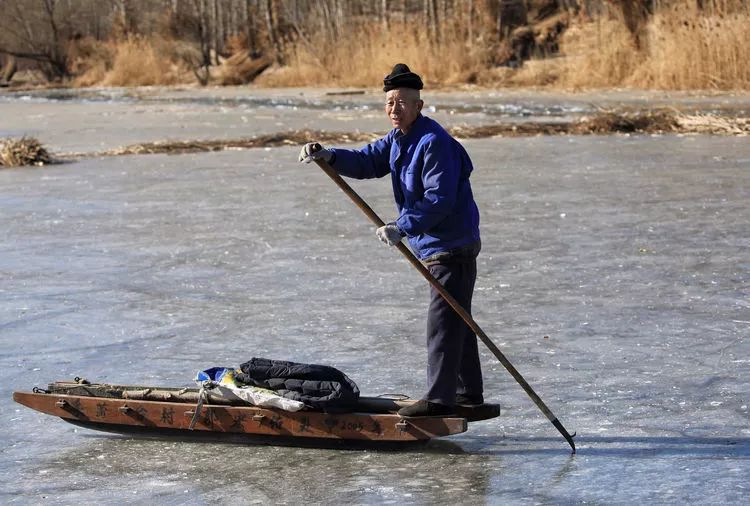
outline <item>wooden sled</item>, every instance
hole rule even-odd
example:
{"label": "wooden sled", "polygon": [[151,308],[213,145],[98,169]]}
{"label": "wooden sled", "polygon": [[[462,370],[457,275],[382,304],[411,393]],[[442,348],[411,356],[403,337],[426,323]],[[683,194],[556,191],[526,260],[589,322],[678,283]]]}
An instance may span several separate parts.
{"label": "wooden sled", "polygon": [[40,412],[60,417],[73,424],[101,431],[141,435],[149,437],[172,436],[196,437],[214,436],[208,439],[242,440],[236,436],[249,436],[248,441],[285,444],[295,441],[337,441],[402,443],[417,442],[465,432],[469,422],[494,418],[500,415],[500,405],[488,404],[472,408],[457,408],[456,416],[438,417],[401,418],[394,412],[417,401],[361,396],[356,411],[348,413],[328,413],[304,410],[293,412],[230,402],[222,397],[208,394],[203,403],[199,402],[200,393],[198,388],[170,388],[124,385],[94,384],[78,380],[73,382],[57,382],[49,384],[48,390],[35,389],[31,392],[13,392],[14,401]]}

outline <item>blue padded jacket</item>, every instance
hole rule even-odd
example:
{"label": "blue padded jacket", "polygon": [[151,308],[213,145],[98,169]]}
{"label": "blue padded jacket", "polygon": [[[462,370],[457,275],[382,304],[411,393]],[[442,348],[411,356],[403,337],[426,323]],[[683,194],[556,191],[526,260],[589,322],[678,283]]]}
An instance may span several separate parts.
{"label": "blue padded jacket", "polygon": [[382,177],[391,173],[393,190],[399,217],[395,222],[401,231],[405,233],[414,252],[423,260],[438,253],[445,252],[479,241],[479,212],[474,200],[469,179],[474,166],[463,146],[433,120],[420,114],[406,135],[398,129],[394,129],[384,137],[360,149],[330,149],[334,154],[332,165],[340,175],[360,179]]}

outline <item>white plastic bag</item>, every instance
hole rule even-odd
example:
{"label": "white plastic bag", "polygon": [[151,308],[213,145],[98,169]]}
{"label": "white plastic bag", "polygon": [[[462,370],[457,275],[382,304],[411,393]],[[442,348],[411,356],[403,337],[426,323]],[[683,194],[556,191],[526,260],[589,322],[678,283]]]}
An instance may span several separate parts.
{"label": "white plastic bag", "polygon": [[197,373],[195,381],[209,393],[220,396],[230,401],[240,400],[259,407],[268,407],[277,408],[287,411],[299,411],[304,407],[304,403],[280,396],[270,390],[248,385],[242,385],[237,382],[234,376],[235,372],[232,368],[214,367]]}

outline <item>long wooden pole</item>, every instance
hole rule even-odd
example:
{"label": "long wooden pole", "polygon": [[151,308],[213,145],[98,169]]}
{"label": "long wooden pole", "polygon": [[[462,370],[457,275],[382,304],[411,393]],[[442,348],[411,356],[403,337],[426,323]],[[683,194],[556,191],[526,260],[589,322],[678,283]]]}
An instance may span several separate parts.
{"label": "long wooden pole", "polygon": [[[497,358],[524,390],[536,405],[563,436],[572,448],[572,453],[577,452],[573,439],[575,433],[571,435],[528,383],[499,349],[490,339],[471,316],[439,282],[403,242],[399,242],[396,246],[402,254],[439,293]],[[325,160],[315,159],[317,164],[336,184],[367,216],[376,226],[380,227],[386,224],[380,218],[369,206],[343,179]]]}

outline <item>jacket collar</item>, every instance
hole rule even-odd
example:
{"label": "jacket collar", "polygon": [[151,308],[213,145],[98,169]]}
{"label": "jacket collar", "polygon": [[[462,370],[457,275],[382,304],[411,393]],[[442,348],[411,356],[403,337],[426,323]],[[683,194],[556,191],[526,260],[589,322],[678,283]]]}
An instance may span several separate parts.
{"label": "jacket collar", "polygon": [[400,142],[407,141],[414,137],[419,135],[415,132],[423,130],[423,125],[426,119],[420,112],[409,130],[406,134],[402,133],[400,129],[395,129],[394,139]]}

